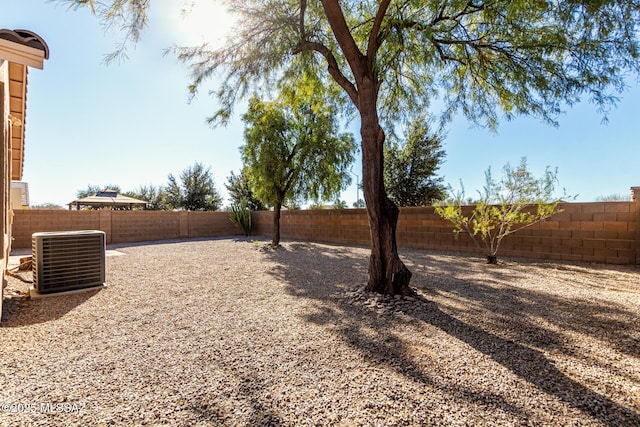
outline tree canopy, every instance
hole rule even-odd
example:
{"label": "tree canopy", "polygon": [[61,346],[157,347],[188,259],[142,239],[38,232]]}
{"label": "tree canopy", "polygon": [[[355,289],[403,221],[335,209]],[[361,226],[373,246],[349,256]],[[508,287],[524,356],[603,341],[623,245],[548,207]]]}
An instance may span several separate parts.
{"label": "tree canopy", "polygon": [[103,186],[93,185],[89,184],[86,189],[77,190],[76,197],[79,199],[87,197],[92,196],[100,192],[107,190],[112,190],[118,193],[121,193],[121,186],[113,184],[108,184]]}
{"label": "tree canopy", "polygon": [[240,205],[245,203],[250,210],[255,211],[264,210],[266,207],[254,194],[251,188],[251,182],[250,173],[245,165],[238,176],[232,171],[230,177],[227,177],[227,183],[224,184],[229,194],[232,205]]}
{"label": "tree canopy", "polygon": [[298,109],[283,107],[275,102],[266,103],[252,97],[247,113],[242,117],[246,124],[245,133],[245,145],[241,147],[243,160],[250,171],[254,192],[259,199],[268,204],[302,199],[329,200],[341,190],[344,183],[350,182],[346,168],[353,160],[355,144],[352,136],[347,133],[337,134],[335,119],[328,110],[315,111],[309,106]]}
{"label": "tree canopy", "polygon": [[209,168],[205,168],[201,163],[197,162],[195,164],[184,169],[181,173],[179,182],[173,174],[169,174],[168,179],[168,184],[165,190],[169,207],[176,209],[181,209],[190,211],[205,210],[218,210],[222,204],[222,198],[216,188]]}
{"label": "tree canopy", "polygon": [[338,124],[334,112],[328,107],[316,102],[312,96],[302,103],[297,95],[293,106],[290,101],[284,102],[278,100],[266,103],[254,97],[249,102],[248,112],[242,117],[245,123],[245,145],[241,148],[243,161],[251,176],[251,184],[257,198],[265,203],[274,207],[274,220],[273,245],[279,244],[279,218],[281,206],[288,201],[296,201],[301,199],[328,200],[337,195],[350,180],[347,168],[353,160],[353,153],[356,147],[352,135],[347,133],[338,134]]}
{"label": "tree canopy", "polygon": [[162,186],[157,186],[151,185],[141,185],[134,190],[126,192],[125,195],[138,199],[147,201],[146,210],[167,210],[169,209],[167,196]]}
{"label": "tree canopy", "polygon": [[[359,76],[347,57],[353,54],[369,65],[379,85],[378,107],[384,120],[392,121],[430,108],[434,100],[441,101],[445,120],[458,110],[476,123],[496,128],[501,112],[507,120],[521,114],[534,115],[554,125],[561,110],[584,98],[594,102],[604,112],[617,101],[616,93],[625,88],[626,71],[638,72],[637,24],[640,5],[637,1],[485,1],[451,0],[438,2],[414,0],[407,1],[377,0],[340,1],[272,0],[231,0],[230,9],[238,14],[238,23],[226,46],[211,50],[208,45],[192,48],[176,48],[179,58],[192,66],[194,82],[190,89],[195,92],[207,78],[220,71],[224,82],[215,93],[221,103],[214,119],[226,121],[237,99],[266,82],[290,80],[303,67],[313,67],[326,82],[337,83],[359,109]],[[129,26],[136,16],[129,14]]]}
{"label": "tree canopy", "polygon": [[399,206],[424,206],[431,205],[434,201],[444,199],[445,189],[442,178],[435,175],[445,154],[442,148],[442,141],[444,137],[441,133],[431,133],[427,121],[421,118],[412,121],[405,133],[404,140],[392,136],[388,138],[384,154],[385,158],[384,169],[385,188],[390,199]]}

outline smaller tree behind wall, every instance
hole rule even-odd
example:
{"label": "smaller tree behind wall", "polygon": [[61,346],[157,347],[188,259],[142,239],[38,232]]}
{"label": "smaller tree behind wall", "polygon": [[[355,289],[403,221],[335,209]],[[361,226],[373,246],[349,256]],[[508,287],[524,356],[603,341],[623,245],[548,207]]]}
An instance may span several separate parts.
{"label": "smaller tree behind wall", "polygon": [[169,182],[166,188],[166,193],[169,207],[173,209],[181,209],[191,211],[196,211],[200,210],[213,211],[219,209],[222,204],[222,198],[215,186],[209,167],[205,169],[201,163],[197,162],[192,166],[188,167],[181,172],[179,183],[172,173],[168,177]]}
{"label": "smaller tree behind wall", "polygon": [[497,253],[504,238],[508,235],[540,222],[561,211],[557,208],[561,200],[554,198],[554,192],[557,182],[557,171],[552,171],[547,167],[543,177],[536,179],[527,168],[526,158],[523,158],[519,166],[514,169],[508,164],[504,166],[501,181],[495,181],[492,177],[490,167],[485,173],[486,183],[469,217],[463,213],[464,190],[446,202],[435,206],[436,212],[443,218],[453,223],[455,233],[466,232],[471,238],[478,249],[486,251],[488,264],[497,264]]}
{"label": "smaller tree behind wall", "polygon": [[343,200],[338,199],[334,201],[333,206],[332,204],[333,209],[345,209],[348,207],[347,202]]}
{"label": "smaller tree behind wall", "polygon": [[162,186],[146,185],[141,185],[137,189],[125,193],[127,196],[146,201],[147,203],[146,210],[168,210],[169,208],[167,196]]}
{"label": "smaller tree behind wall", "polygon": [[86,189],[78,190],[76,193],[76,197],[79,199],[87,197],[93,196],[98,193],[107,190],[112,190],[118,193],[121,193],[121,187],[113,184],[109,184],[102,186],[93,185],[89,184]]}
{"label": "smaller tree behind wall", "polygon": [[595,199],[596,202],[602,202],[623,201],[631,201],[632,199],[631,195],[629,194],[622,194],[612,193],[614,194],[610,194],[602,196],[597,196]]}
{"label": "smaller tree behind wall", "polygon": [[256,197],[251,188],[251,184],[250,173],[245,165],[239,175],[235,175],[233,171],[232,171],[225,184],[226,189],[229,193],[232,206],[233,205],[239,205],[246,203],[248,208],[253,211],[258,211],[263,210],[267,207]]}
{"label": "smaller tree behind wall", "polygon": [[432,133],[425,118],[421,117],[413,120],[406,129],[403,142],[391,134],[385,144],[384,157],[384,184],[389,198],[399,206],[425,206],[430,205],[435,201],[444,199],[446,191],[442,178],[435,176],[445,155],[442,145],[444,137],[441,133]]}

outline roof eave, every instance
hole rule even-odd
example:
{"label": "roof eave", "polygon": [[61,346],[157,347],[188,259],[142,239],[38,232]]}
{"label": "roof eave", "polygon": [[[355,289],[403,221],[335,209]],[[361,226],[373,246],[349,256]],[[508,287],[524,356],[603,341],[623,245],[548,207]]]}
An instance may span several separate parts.
{"label": "roof eave", "polygon": [[43,70],[45,57],[45,51],[0,38],[0,58],[16,63]]}

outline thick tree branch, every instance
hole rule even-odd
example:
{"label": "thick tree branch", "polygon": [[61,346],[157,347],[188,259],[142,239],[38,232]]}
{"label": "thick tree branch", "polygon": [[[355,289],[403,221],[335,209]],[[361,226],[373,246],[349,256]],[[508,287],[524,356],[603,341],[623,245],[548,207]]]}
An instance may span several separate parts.
{"label": "thick tree branch", "polygon": [[300,39],[304,41],[307,41],[307,37],[305,29],[305,17],[307,5],[307,0],[301,0],[300,3],[300,16],[299,21]]}
{"label": "thick tree branch", "polygon": [[324,56],[328,64],[327,68],[329,73],[336,82],[345,90],[356,107],[359,107],[359,100],[358,91],[354,84],[346,78],[340,69],[336,59],[330,49],[318,42],[304,41],[300,41],[293,51],[293,54],[297,54],[306,51],[314,51],[319,53]]}
{"label": "thick tree branch", "polygon": [[321,0],[327,19],[334,35],[357,81],[358,81],[362,65],[361,62],[363,55],[359,49],[348,26],[338,0]]}

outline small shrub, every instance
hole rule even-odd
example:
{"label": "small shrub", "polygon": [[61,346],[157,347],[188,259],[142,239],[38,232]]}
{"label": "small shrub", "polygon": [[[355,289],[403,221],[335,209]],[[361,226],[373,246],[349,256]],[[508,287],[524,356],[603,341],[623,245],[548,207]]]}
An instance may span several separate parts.
{"label": "small shrub", "polygon": [[526,161],[524,157],[517,169],[513,169],[508,163],[503,169],[504,174],[499,183],[492,179],[490,169],[485,174],[486,184],[469,218],[463,214],[462,205],[464,199],[464,190],[452,197],[446,202],[434,206],[437,213],[444,219],[453,223],[456,235],[464,231],[469,235],[478,249],[486,251],[487,263],[497,264],[497,255],[502,239],[508,235],[542,221],[560,211],[558,207],[560,200],[553,198],[557,172],[552,172],[547,168],[543,177],[536,180],[527,169]]}

